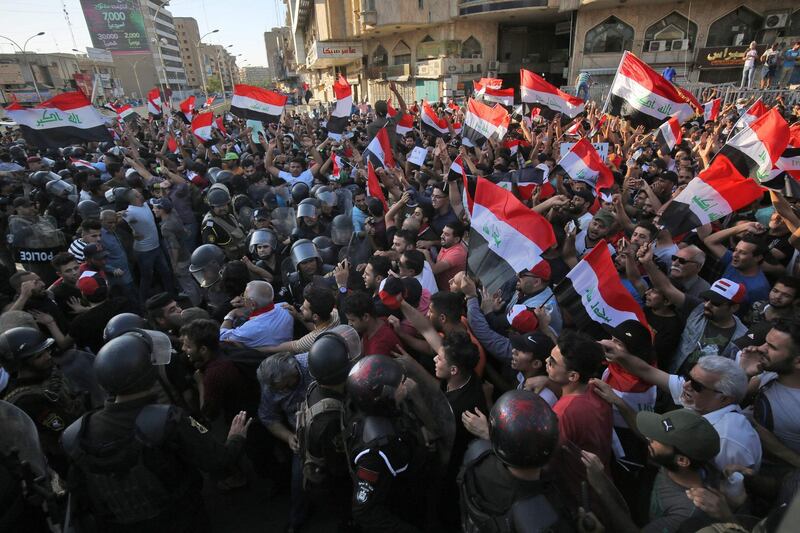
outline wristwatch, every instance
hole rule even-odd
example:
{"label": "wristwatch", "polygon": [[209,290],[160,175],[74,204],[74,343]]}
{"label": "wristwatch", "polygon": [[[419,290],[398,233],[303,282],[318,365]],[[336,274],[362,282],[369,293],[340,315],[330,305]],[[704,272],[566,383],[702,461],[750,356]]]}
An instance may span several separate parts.
{"label": "wristwatch", "polygon": [[339,286],[338,289],[341,294],[345,294],[348,292],[348,288],[345,286]]}

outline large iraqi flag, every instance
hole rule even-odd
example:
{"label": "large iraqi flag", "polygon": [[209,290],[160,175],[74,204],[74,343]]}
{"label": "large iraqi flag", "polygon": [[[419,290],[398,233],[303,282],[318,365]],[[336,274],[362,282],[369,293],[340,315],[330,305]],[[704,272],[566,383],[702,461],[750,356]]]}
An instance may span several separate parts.
{"label": "large iraqi flag", "polygon": [[421,126],[424,131],[438,137],[443,137],[450,134],[450,129],[446,118],[442,117],[440,118],[426,100],[423,103],[421,115]]}
{"label": "large iraqi flag", "polygon": [[742,175],[725,155],[718,155],[707,168],[689,182],[685,189],[667,205],[660,218],[660,224],[670,231],[674,237],[700,226],[717,220],[761,198],[764,190],[757,182]]}
{"label": "large iraqi flag", "polygon": [[463,175],[466,203],[471,219],[470,244],[468,258],[468,268],[481,279],[484,286],[493,292],[522,271],[531,269],[543,260],[542,253],[554,244],[556,240],[552,227],[547,219],[523,205],[512,193],[484,178],[470,179]]}
{"label": "large iraqi flag", "polygon": [[510,116],[507,110],[501,105],[497,105],[490,107],[471,98],[468,103],[468,108],[462,130],[462,137],[466,144],[481,147],[485,144],[488,139],[492,138],[498,141],[504,137],[508,129],[510,122]]}
{"label": "large iraqi flag", "polygon": [[554,292],[560,307],[571,315],[579,329],[590,329],[594,323],[609,327],[614,327],[627,320],[637,321],[649,328],[643,311],[623,285],[615,267],[605,240],[601,240],[567,275],[565,279],[556,286]]}
{"label": "large iraqi flag", "polygon": [[599,191],[612,187],[614,183],[613,174],[603,162],[602,159],[588,139],[582,137],[557,164],[557,168],[562,169],[573,181],[581,181],[588,184],[596,191],[594,195],[599,196]]}
{"label": "large iraqi flag", "polygon": [[191,123],[192,132],[195,136],[198,139],[202,142],[206,142],[212,140],[212,130],[214,119],[213,112],[206,112],[195,115]]}
{"label": "large iraqi flag", "polygon": [[530,105],[540,110],[539,115],[548,120],[553,119],[556,114],[561,114],[562,125],[568,123],[585,110],[585,102],[581,99],[565,93],[538,75],[525,69],[521,69],[520,74],[521,86],[520,84],[521,101]]}
{"label": "large iraqi flag", "polygon": [[340,74],[338,79],[333,85],[333,89],[336,99],[336,104],[327,123],[328,137],[336,140],[340,140],[342,134],[346,128],[352,111],[352,89],[346,78]]}
{"label": "large iraqi flag", "polygon": [[242,84],[238,84],[234,86],[234,94],[231,102],[230,113],[241,118],[261,121],[263,123],[277,123],[282,115],[288,97],[262,88]]}
{"label": "large iraqi flag", "polygon": [[147,107],[148,113],[158,118],[162,113],[162,109],[163,107],[162,102],[161,91],[157,88],[153,88],[148,92],[147,99]]}
{"label": "large iraqi flag", "polygon": [[626,119],[635,127],[641,125],[648,130],[655,129],[670,117],[676,114],[681,124],[696,114],[696,105],[682,92],[632,53],[625,51],[611,87],[606,112]]}
{"label": "large iraqi flag", "polygon": [[113,141],[112,137],[106,125],[103,117],[82,92],[77,91],[60,94],[32,108],[24,108],[15,102],[5,109],[6,114],[19,125],[21,133],[27,142],[41,148],[57,148],[90,141]]}
{"label": "large iraqi flag", "polygon": [[767,113],[768,109],[763,103],[762,99],[758,98],[739,118],[735,124],[734,123],[733,133],[739,132],[762,116]]}
{"label": "large iraqi flag", "polygon": [[724,156],[732,162],[739,174],[747,177],[753,177],[762,183],[770,180],[770,172],[781,157],[789,142],[789,127],[777,109],[772,108],[755,120],[746,125],[721,148],[716,157]]}
{"label": "large iraqi flag", "polygon": [[489,87],[482,85],[477,81],[473,81],[474,89],[476,97],[479,97],[488,102],[498,103],[505,106],[513,106],[514,100],[514,89],[510,88],[504,89]]}

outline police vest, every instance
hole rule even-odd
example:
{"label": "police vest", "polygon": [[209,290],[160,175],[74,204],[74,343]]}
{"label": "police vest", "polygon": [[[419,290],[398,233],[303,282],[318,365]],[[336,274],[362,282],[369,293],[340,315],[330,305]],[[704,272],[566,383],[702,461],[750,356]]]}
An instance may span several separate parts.
{"label": "police vest", "polygon": [[[302,462],[304,485],[310,484],[320,484],[327,480],[331,473],[331,467],[336,465],[328,465],[324,457],[313,455],[309,448],[309,438],[315,423],[320,424],[320,416],[326,413],[335,413],[339,418],[343,410],[343,401],[333,398],[323,398],[312,405],[308,405],[311,392],[320,386],[317,382],[313,382],[307,392],[304,400],[297,413],[297,437],[299,448],[299,455]],[[344,454],[343,436],[339,433],[333,442],[326,444],[334,447],[336,451]]]}
{"label": "police vest", "polygon": [[189,478],[178,471],[174,459],[159,450],[165,439],[168,424],[175,421],[180,411],[168,405],[150,405],[143,408],[136,418],[134,434],[100,447],[91,447],[86,441],[86,434],[93,413],[86,414],[67,428],[62,437],[62,443],[64,450],[83,475],[91,504],[92,513],[105,520],[120,524],[133,524],[155,518],[170,510],[173,503],[185,495],[190,487]]}
{"label": "police vest", "polygon": [[235,259],[240,259],[242,254],[239,250],[243,250],[245,233],[232,214],[224,218],[216,216],[211,213],[207,213],[204,218],[202,224],[202,233],[204,242],[220,246],[229,256],[233,253],[236,255]]}

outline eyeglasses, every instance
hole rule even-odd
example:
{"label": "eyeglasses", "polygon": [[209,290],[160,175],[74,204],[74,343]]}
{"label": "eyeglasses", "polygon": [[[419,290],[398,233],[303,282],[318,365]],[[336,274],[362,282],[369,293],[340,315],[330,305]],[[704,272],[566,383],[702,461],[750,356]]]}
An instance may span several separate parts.
{"label": "eyeglasses", "polygon": [[691,263],[698,264],[698,262],[680,257],[676,255],[672,255],[671,258],[672,262],[677,262],[682,265],[684,265],[688,263]]}
{"label": "eyeglasses", "polygon": [[685,380],[696,393],[701,393],[706,390],[709,390],[716,393],[720,393],[721,392],[701,383],[695,379],[688,373],[684,378]]}

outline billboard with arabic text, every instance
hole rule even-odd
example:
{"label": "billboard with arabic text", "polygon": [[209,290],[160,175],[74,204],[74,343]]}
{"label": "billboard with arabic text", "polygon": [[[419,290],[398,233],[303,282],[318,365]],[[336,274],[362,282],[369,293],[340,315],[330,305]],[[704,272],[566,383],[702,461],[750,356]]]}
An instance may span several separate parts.
{"label": "billboard with arabic text", "polygon": [[94,47],[114,53],[133,53],[149,51],[143,16],[137,0],[110,0],[106,2],[94,0],[81,0],[81,4]]}

